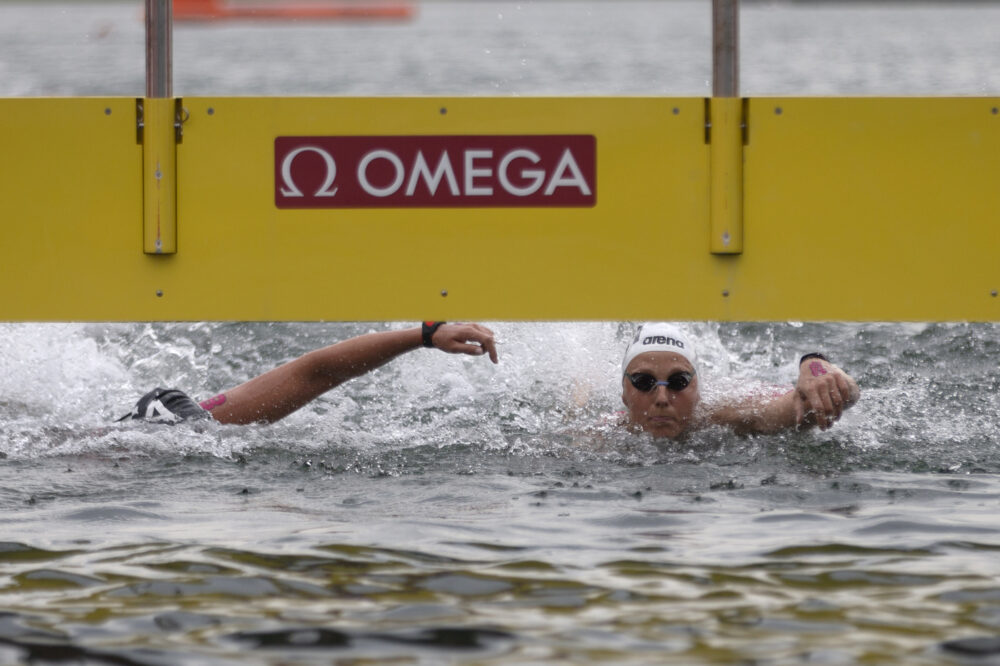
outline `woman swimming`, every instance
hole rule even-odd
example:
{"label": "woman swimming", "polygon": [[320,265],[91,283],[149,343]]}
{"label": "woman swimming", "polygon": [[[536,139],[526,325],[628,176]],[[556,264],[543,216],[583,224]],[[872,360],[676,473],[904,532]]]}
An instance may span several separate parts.
{"label": "woman swimming", "polygon": [[854,379],[819,353],[805,354],[800,361],[798,378],[794,389],[747,397],[733,402],[707,405],[701,403],[697,356],[690,339],[674,326],[666,323],[648,323],[640,326],[626,350],[622,363],[622,400],[627,410],[621,423],[631,431],[648,433],[654,437],[675,438],[691,430],[712,425],[728,426],[739,434],[767,434],[793,428],[817,426],[824,430],[832,426],[846,410],[857,402],[860,392]]}

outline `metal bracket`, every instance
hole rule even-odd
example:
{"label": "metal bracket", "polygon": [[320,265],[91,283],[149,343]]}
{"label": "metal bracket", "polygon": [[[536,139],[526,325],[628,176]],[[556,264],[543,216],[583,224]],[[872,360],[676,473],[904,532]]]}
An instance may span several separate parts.
{"label": "metal bracket", "polygon": [[175,134],[175,140],[177,144],[181,144],[183,140],[183,124],[188,121],[190,117],[190,113],[187,109],[183,107],[183,103],[182,98],[175,98],[175,118],[174,122]]}
{"label": "metal bracket", "polygon": [[[749,98],[743,98],[742,110],[740,124],[742,143],[745,146],[749,145]],[[712,141],[711,98],[704,99],[704,143],[708,146]]]}
{"label": "metal bracket", "polygon": [[136,143],[139,145],[143,145],[145,123],[144,122],[144,115],[143,98],[136,98]]}
{"label": "metal bracket", "polygon": [[[183,143],[183,124],[189,120],[190,116],[190,112],[184,107],[182,98],[175,99],[175,117],[173,126],[175,130],[175,140],[177,144]],[[144,112],[143,98],[136,98],[136,143],[142,145],[144,138],[145,121]]]}
{"label": "metal bracket", "polygon": [[704,142],[707,146],[711,144],[712,132],[711,107],[711,98],[706,97],[704,100]]}

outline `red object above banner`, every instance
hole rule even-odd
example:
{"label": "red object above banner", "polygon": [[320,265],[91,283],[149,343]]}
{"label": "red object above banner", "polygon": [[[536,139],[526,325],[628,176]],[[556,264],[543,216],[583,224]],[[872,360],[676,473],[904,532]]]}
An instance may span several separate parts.
{"label": "red object above banner", "polygon": [[357,136],[281,137],[275,138],[275,204],[280,209],[396,207],[593,207],[596,202],[596,139],[593,135]]}
{"label": "red object above banner", "polygon": [[339,20],[410,19],[414,13],[414,8],[407,0],[310,0],[292,3],[281,0],[270,2],[230,2],[226,0],[173,0],[173,18],[178,21],[214,21],[232,19],[281,20]]}

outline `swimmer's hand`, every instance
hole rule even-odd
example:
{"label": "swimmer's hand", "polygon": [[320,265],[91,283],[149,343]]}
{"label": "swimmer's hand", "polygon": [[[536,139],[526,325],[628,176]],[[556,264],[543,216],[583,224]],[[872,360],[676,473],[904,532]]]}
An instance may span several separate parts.
{"label": "swimmer's hand", "polygon": [[476,356],[488,354],[494,364],[498,363],[498,356],[493,332],[486,327],[478,324],[443,324],[436,330],[431,338],[431,343],[437,348],[449,353],[461,353]]}
{"label": "swimmer's hand", "polygon": [[796,424],[800,426],[816,424],[822,431],[830,428],[842,415],[844,411],[854,405],[860,397],[860,391],[854,379],[838,367],[822,359],[811,358],[800,364],[800,372],[795,391],[797,398],[794,402]]}

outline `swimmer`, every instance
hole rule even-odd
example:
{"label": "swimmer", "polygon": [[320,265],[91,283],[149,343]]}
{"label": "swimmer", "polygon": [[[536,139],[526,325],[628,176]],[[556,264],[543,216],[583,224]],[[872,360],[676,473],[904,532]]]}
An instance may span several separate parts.
{"label": "swimmer", "polygon": [[855,380],[820,353],[805,354],[800,361],[798,378],[794,389],[770,395],[749,397],[732,404],[703,405],[700,400],[697,356],[690,338],[668,323],[648,323],[640,326],[626,350],[622,365],[622,401],[627,409],[621,423],[632,432],[645,432],[657,438],[676,438],[692,430],[713,425],[727,426],[738,434],[770,434],[789,429],[817,426],[822,430],[829,428],[859,399],[860,392]]}
{"label": "swimmer", "polygon": [[202,402],[198,403],[177,389],[156,388],[142,397],[130,413],[117,420],[136,419],[168,423],[190,420],[212,419],[224,424],[266,424],[276,422],[347,380],[360,376],[405,353],[424,347],[433,347],[448,353],[458,353],[476,356],[487,355],[494,364],[499,362],[493,332],[478,324],[450,324],[443,322],[423,322],[421,327],[365,334],[313,351]]}

